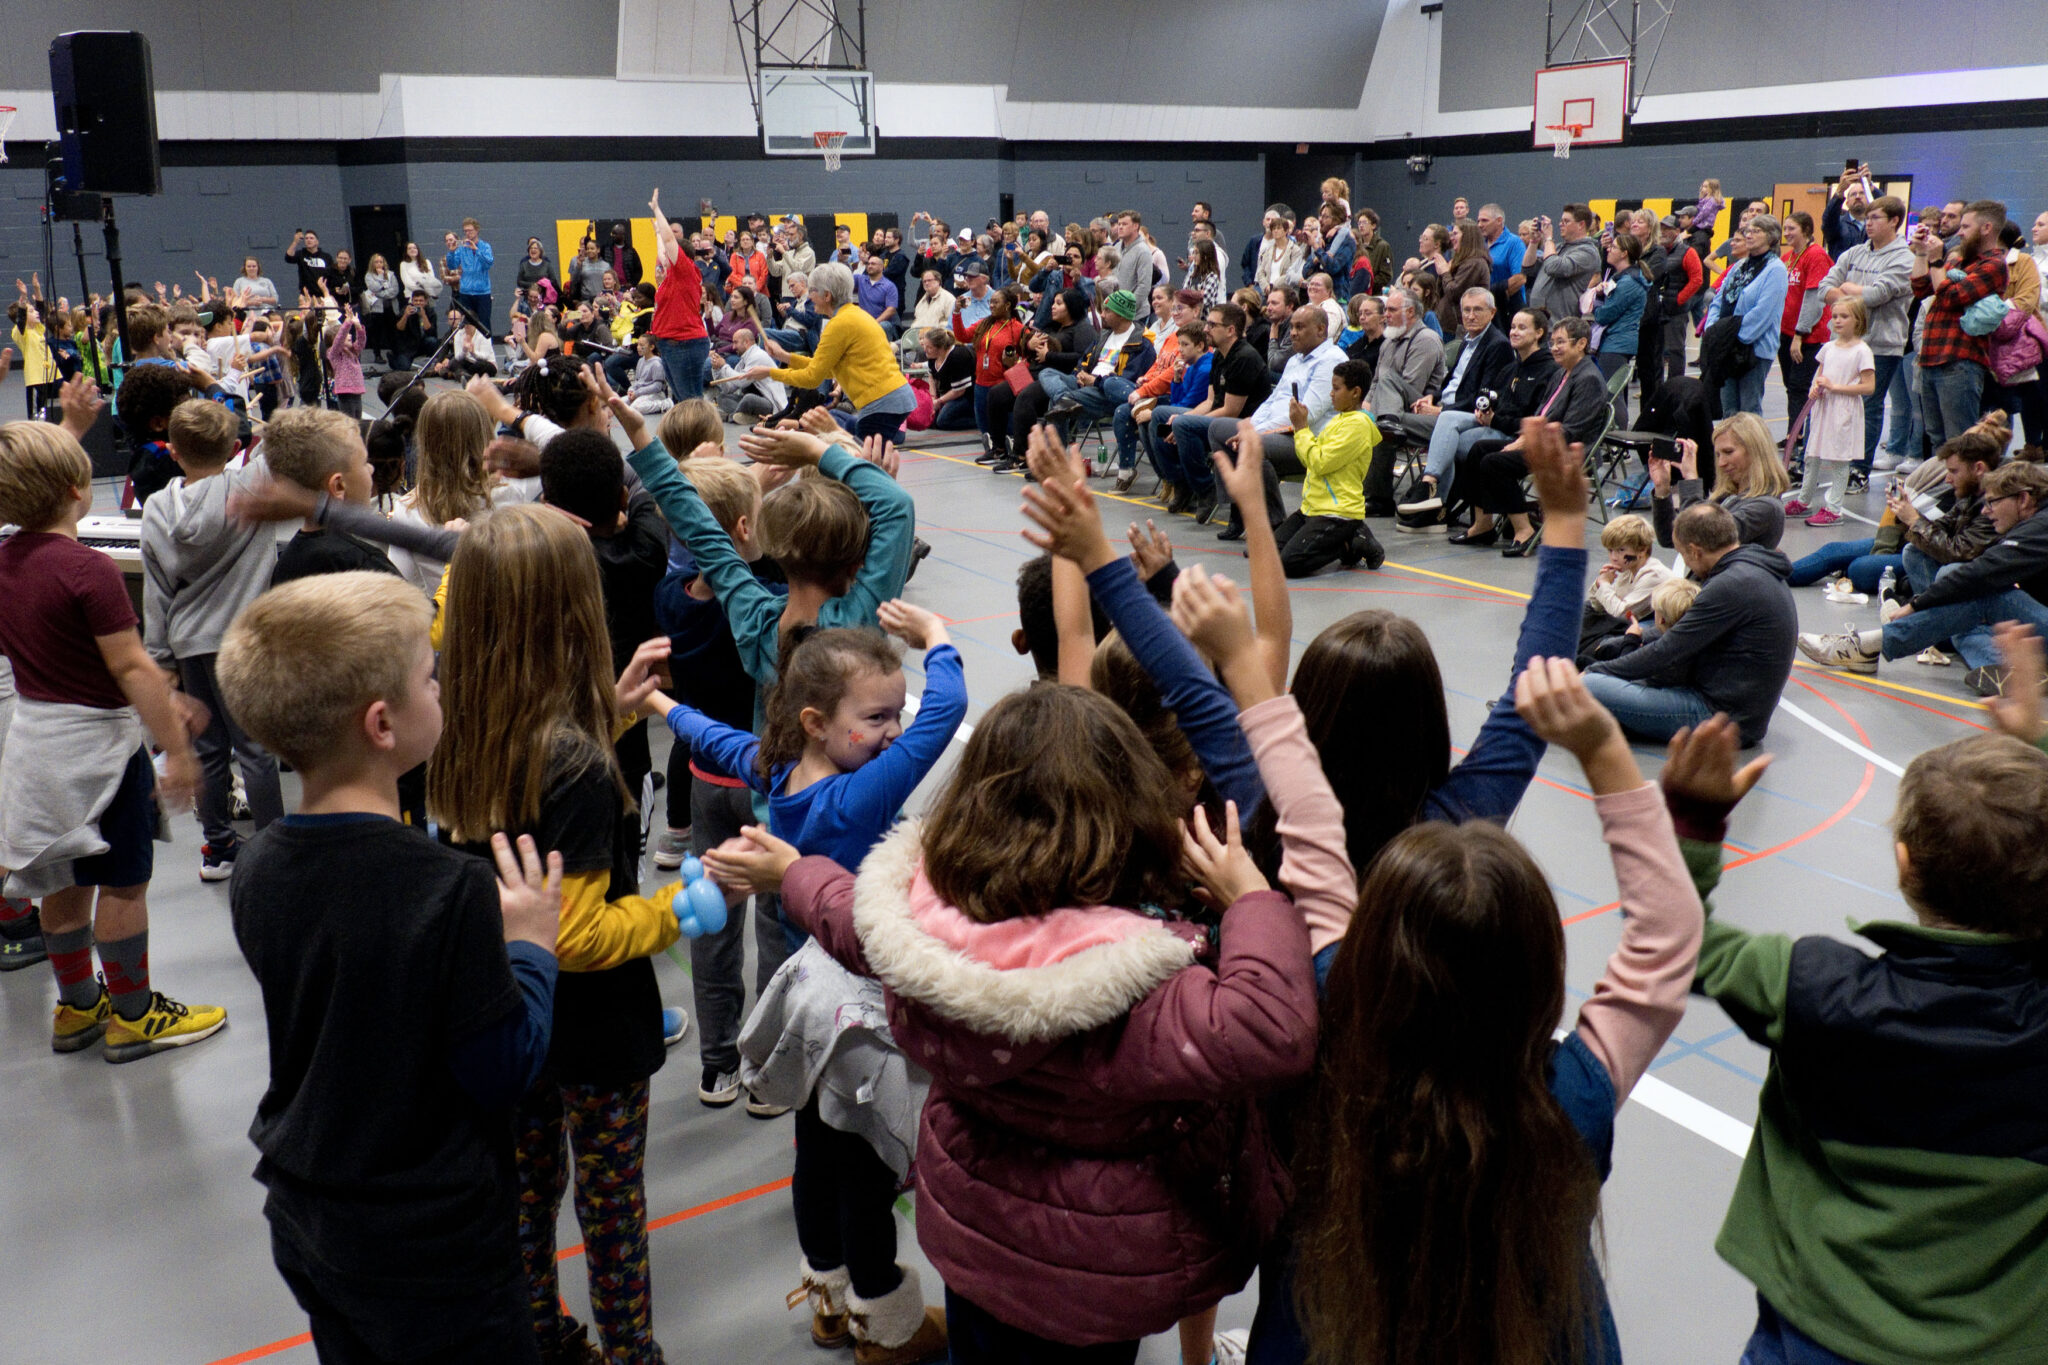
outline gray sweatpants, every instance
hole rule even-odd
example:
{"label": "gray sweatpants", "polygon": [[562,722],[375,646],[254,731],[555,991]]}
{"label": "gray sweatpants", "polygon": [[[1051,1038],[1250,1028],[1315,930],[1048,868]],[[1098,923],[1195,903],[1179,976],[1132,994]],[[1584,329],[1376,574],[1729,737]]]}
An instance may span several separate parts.
{"label": "gray sweatpants", "polygon": [[[744,975],[745,927],[749,915],[730,914],[723,930],[690,941],[693,997],[696,1010],[702,1066],[714,1072],[738,1072],[737,1038],[747,1012]],[[712,784],[692,774],[690,778],[691,849],[696,856],[738,835],[742,826],[755,823],[749,789]],[[780,918],[779,897],[763,895],[752,898],[756,960],[755,991],[757,998],[790,953]]]}

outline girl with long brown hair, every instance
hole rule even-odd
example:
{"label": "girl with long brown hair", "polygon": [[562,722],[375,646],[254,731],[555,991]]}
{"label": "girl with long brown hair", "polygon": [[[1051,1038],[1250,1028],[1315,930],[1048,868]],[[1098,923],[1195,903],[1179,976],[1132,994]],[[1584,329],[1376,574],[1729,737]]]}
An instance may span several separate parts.
{"label": "girl with long brown hair", "polygon": [[570,517],[545,505],[519,505],[488,512],[462,535],[447,572],[439,674],[446,723],[427,776],[429,811],[458,848],[486,849],[493,833],[528,834],[564,859],[553,1038],[547,1068],[515,1113],[515,1161],[520,1187],[520,1237],[537,1340],[546,1359],[583,1359],[586,1329],[561,1310],[556,1267],[556,1228],[573,1146],[578,1217],[585,1235],[593,1316],[608,1360],[646,1362],[660,1360],[651,1325],[644,1185],[650,1077],[664,1062],[662,1007],[649,958],[679,938],[673,884],[649,896],[638,895],[638,833],[612,744],[613,734],[653,688],[642,675],[632,691],[615,687],[598,566],[587,535]]}
{"label": "girl with long brown hair", "polygon": [[[496,431],[483,406],[467,392],[456,390],[434,394],[421,408],[414,427],[416,467],[414,488],[400,500],[392,518],[431,527],[475,519],[498,500],[520,500],[517,492],[493,475],[485,466],[484,455]],[[439,586],[446,562],[393,545],[387,552],[400,573],[431,596]]]}
{"label": "girl with long brown hair", "polygon": [[[1320,1064],[1299,1134],[1296,1271],[1301,1342],[1267,1357],[1400,1365],[1540,1365],[1621,1360],[1618,1338],[1590,1241],[1612,1155],[1614,1114],[1680,1019],[1702,939],[1703,913],[1665,805],[1683,814],[1753,785],[1765,760],[1735,774],[1736,731],[1724,716],[1674,738],[1663,791],[1643,780],[1620,726],[1587,692],[1569,660],[1534,658],[1519,680],[1514,704],[1538,738],[1571,751],[1585,772],[1613,857],[1623,918],[1620,944],[1569,1034],[1552,1034],[1564,1010],[1564,942],[1557,905],[1541,869],[1514,838],[1490,822],[1418,824],[1397,836],[1371,865],[1326,984]],[[1289,1303],[1261,1304],[1260,1348],[1278,1345]]]}

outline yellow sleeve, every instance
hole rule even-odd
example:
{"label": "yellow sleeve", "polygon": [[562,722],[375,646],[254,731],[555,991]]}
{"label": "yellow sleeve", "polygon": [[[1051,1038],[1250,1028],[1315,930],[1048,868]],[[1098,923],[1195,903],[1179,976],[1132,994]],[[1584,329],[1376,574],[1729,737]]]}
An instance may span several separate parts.
{"label": "yellow sleeve", "polygon": [[850,302],[822,328],[818,351],[798,365],[773,370],[769,378],[798,388],[815,388],[833,376],[852,329],[840,324],[844,310],[856,306]]}
{"label": "yellow sleeve", "polygon": [[1319,437],[1307,429],[1294,432],[1297,455],[1309,476],[1324,477],[1340,471],[1353,462],[1367,460],[1380,437],[1376,425],[1369,420],[1332,421]]}
{"label": "yellow sleeve", "polygon": [[445,567],[443,573],[436,587],[433,597],[435,612],[430,628],[430,647],[437,653],[442,650],[448,587],[448,573]]}
{"label": "yellow sleeve", "polygon": [[668,906],[682,883],[672,883],[647,896],[634,895],[608,901],[609,870],[565,876],[562,887],[563,898],[558,932],[557,959],[561,970],[583,972],[606,970],[666,949],[680,938],[679,922]]}

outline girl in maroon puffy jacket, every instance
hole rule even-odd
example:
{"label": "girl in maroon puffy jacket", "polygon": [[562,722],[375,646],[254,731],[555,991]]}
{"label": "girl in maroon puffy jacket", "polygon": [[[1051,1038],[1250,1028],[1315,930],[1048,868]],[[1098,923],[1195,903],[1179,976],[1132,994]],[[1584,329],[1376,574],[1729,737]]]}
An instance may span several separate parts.
{"label": "girl in maroon puffy jacket", "polygon": [[[753,886],[780,884],[786,911],[844,965],[882,981],[895,1039],[932,1077],[917,1146],[919,1243],[944,1277],[953,1359],[1134,1361],[1140,1340],[1242,1288],[1287,1200],[1287,1182],[1254,1100],[1305,1075],[1316,1045],[1315,987],[1303,912],[1313,906],[1348,915],[1355,888],[1338,809],[1291,696],[1277,695],[1258,657],[1249,622],[1235,602],[1205,643],[1245,708],[1240,719],[1280,820],[1283,894],[1270,889],[1241,846],[1233,806],[1220,839],[1198,813],[1191,829],[1178,823],[1186,802],[1136,725],[1109,700],[1077,688],[1044,682],[1004,698],[980,721],[948,786],[923,822],[900,826],[852,873],[751,831]],[[1179,903],[1192,880],[1224,910],[1215,968],[1195,962],[1196,927],[1161,922],[1136,907]]]}

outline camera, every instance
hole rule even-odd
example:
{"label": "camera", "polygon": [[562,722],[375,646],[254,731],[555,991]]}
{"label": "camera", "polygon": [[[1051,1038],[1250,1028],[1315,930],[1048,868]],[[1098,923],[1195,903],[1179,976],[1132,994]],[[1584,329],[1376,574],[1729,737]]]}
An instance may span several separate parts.
{"label": "camera", "polygon": [[1474,401],[1474,413],[1482,415],[1489,413],[1493,410],[1497,395],[1495,390],[1482,390],[1476,397]]}
{"label": "camera", "polygon": [[1424,174],[1431,168],[1433,158],[1428,154],[1415,154],[1406,158],[1407,169],[1414,174]]}

